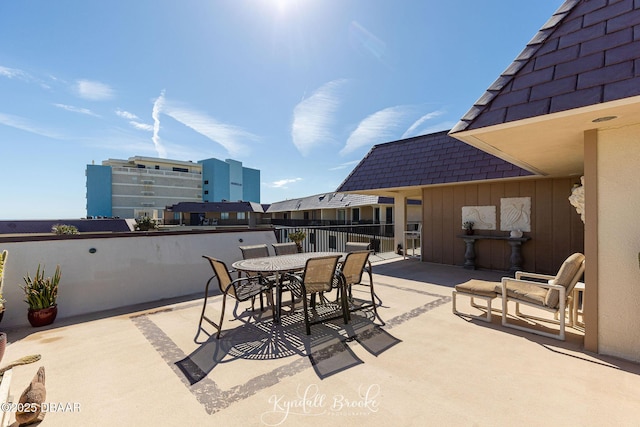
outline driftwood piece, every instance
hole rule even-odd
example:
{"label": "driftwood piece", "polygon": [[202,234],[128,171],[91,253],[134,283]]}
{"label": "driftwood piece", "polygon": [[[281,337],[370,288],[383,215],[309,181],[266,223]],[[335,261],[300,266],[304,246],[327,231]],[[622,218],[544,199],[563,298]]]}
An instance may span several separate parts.
{"label": "driftwood piece", "polygon": [[1,374],[10,369],[11,369],[16,366],[28,364],[33,363],[39,360],[40,360],[41,356],[40,354],[34,354],[36,355],[25,356],[12,362],[6,366],[0,369],[0,374]]}
{"label": "driftwood piece", "polygon": [[22,394],[19,400],[21,411],[16,412],[16,420],[21,426],[31,424],[42,420],[45,414],[41,410],[41,406],[45,401],[46,397],[45,378],[45,370],[43,365],[38,370],[32,381]]}

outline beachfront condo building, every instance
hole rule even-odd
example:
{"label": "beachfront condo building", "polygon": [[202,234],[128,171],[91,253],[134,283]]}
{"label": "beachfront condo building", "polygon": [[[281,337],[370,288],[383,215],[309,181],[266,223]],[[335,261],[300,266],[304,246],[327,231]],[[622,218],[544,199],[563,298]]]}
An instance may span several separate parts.
{"label": "beachfront condo building", "polygon": [[182,202],[200,202],[243,201],[260,203],[260,170],[243,167],[241,162],[229,159],[223,161],[213,158],[203,160],[196,162],[136,156],[127,160],[111,159],[103,161],[101,165],[87,165],[86,174],[87,217],[105,217],[138,218],[144,216],[161,219],[166,206]]}

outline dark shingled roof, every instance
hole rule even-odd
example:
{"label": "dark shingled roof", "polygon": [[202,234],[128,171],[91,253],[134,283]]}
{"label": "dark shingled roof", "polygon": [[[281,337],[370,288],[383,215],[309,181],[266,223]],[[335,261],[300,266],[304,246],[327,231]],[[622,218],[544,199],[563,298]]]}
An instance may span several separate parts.
{"label": "dark shingled roof", "polygon": [[195,213],[214,212],[254,212],[263,213],[263,207],[259,203],[247,202],[181,202],[167,207],[167,210],[174,212],[191,212]]}
{"label": "dark shingled roof", "polygon": [[480,128],[640,95],[640,0],[566,0],[528,44],[522,52],[455,126],[450,133]]}
{"label": "dark shingled roof", "polygon": [[370,195],[366,195],[332,192],[304,197],[271,203],[267,213],[298,211],[324,209],[336,209],[348,207],[353,207],[384,204],[392,205],[394,202],[394,198]]}
{"label": "dark shingled roof", "polygon": [[370,151],[339,187],[336,191],[355,191],[416,186],[518,177],[533,174],[501,159],[462,142],[448,135],[448,130],[437,133],[376,145]]}
{"label": "dark shingled roof", "polygon": [[51,233],[52,226],[56,224],[74,225],[80,233],[89,232],[127,232],[131,231],[125,219],[59,219],[57,220],[14,220],[0,221],[0,234],[16,234],[39,233]]}

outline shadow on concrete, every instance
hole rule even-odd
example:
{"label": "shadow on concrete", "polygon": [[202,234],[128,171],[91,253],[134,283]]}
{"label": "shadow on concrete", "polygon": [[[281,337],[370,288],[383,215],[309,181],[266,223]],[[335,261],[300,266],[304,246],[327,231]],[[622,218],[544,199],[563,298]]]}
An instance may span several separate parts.
{"label": "shadow on concrete", "polygon": [[[364,315],[352,315],[350,322],[346,325],[340,320],[334,320],[312,325],[311,334],[306,336],[302,311],[297,311],[282,317],[282,324],[274,324],[270,316],[261,314],[255,316],[247,312],[243,325],[229,330],[224,330],[220,338],[211,337],[190,354],[174,363],[192,386],[207,377],[219,364],[232,362],[237,359],[258,360],[270,360],[296,356],[308,357],[311,364],[319,378],[323,379],[364,363],[349,347],[349,343],[355,341],[376,357],[401,341],[391,335],[373,322],[374,316],[372,311],[363,312]],[[334,313],[336,308],[333,304],[317,305],[315,314],[321,318]]]}

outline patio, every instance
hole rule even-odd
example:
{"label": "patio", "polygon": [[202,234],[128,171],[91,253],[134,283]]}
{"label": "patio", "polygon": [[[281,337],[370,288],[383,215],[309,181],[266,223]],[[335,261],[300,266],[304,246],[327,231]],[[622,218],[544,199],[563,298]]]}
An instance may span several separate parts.
{"label": "patio", "polygon": [[[370,425],[536,425],[635,425],[640,417],[636,394],[640,387],[640,365],[582,351],[582,332],[568,328],[565,343],[501,327],[499,315],[489,324],[465,319],[451,314],[451,288],[470,279],[499,280],[503,273],[425,263],[391,256],[380,257],[374,266],[375,290],[384,303],[378,312],[387,324],[379,329],[368,312],[361,313],[347,327],[341,322],[313,326],[311,337],[305,335],[301,317],[285,315],[282,326],[271,329],[269,312],[245,312],[239,321],[228,315],[222,338],[198,344],[193,341],[201,308],[200,295],[155,305],[129,307],[94,315],[62,319],[45,329],[19,328],[6,331],[10,340],[1,365],[30,354],[42,354],[40,362],[13,368],[12,391],[15,402],[41,365],[46,367],[47,403],[71,404],[72,411],[47,413],[42,426],[155,425],[327,425],[351,425],[364,422]],[[219,309],[220,296],[211,300]]]}

